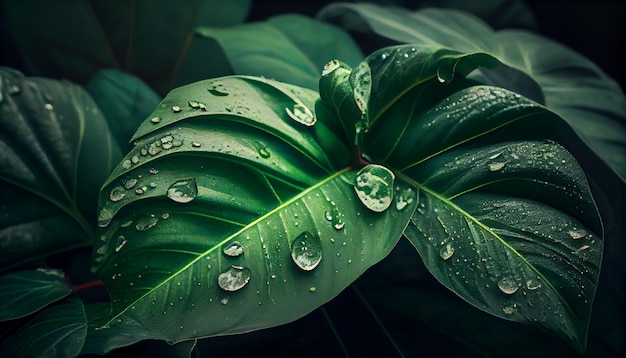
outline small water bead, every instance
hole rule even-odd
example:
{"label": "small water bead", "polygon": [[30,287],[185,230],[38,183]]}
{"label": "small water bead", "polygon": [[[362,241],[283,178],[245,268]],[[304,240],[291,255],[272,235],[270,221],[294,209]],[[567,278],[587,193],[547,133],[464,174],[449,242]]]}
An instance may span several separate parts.
{"label": "small water bead", "polygon": [[319,237],[309,232],[305,231],[298,236],[293,242],[291,250],[291,256],[294,263],[300,268],[305,271],[310,271],[316,268],[322,260],[322,246]]}
{"label": "small water bead", "polygon": [[243,246],[237,241],[235,241],[230,244],[224,247],[223,249],[223,253],[228,256],[233,257],[237,257],[243,254],[244,250]]}
{"label": "small water bead", "polygon": [[127,159],[122,162],[122,166],[124,169],[128,169],[130,168],[132,164],[130,160]]}
{"label": "small water bead", "polygon": [[144,216],[139,219],[136,224],[135,227],[138,231],[145,231],[153,227],[158,223],[159,219],[154,215],[147,215],[149,216]]}
{"label": "small water bead", "polygon": [[287,107],[285,110],[289,117],[297,122],[306,126],[312,126],[316,123],[317,119],[308,107],[300,103],[295,103],[292,108]]}
{"label": "small water bead", "polygon": [[119,252],[124,246],[127,242],[127,241],[123,235],[120,235],[118,239],[118,244],[115,249],[115,252]]}
{"label": "small water bead", "polygon": [[125,189],[120,186],[115,186],[111,191],[109,195],[110,200],[114,202],[116,202],[122,199],[126,196]]}
{"label": "small water bead", "polygon": [[150,119],[150,122],[155,124],[160,123],[161,119],[160,117],[154,117]]}
{"label": "small water bead", "polygon": [[400,211],[412,204],[415,199],[416,195],[412,188],[399,189],[401,188],[396,186],[396,209]]}
{"label": "small water bead", "polygon": [[249,281],[251,277],[251,272],[249,269],[239,266],[231,266],[231,268],[225,272],[221,273],[218,277],[218,284],[223,290],[231,292],[239,290],[245,286]]}
{"label": "small water bead", "polygon": [[542,285],[539,279],[535,280],[530,279],[526,281],[526,287],[530,290],[535,290],[541,287]]}
{"label": "small water bead", "polygon": [[499,280],[497,285],[501,292],[502,292],[508,295],[511,295],[517,292],[519,288],[518,284],[515,281],[512,277],[509,277],[505,276]]}
{"label": "small water bead", "polygon": [[191,178],[177,181],[170,186],[167,191],[167,196],[172,200],[178,203],[188,203],[192,201],[197,197],[198,191],[197,185],[195,179]]}
{"label": "small water bead", "polygon": [[395,176],[393,172],[383,166],[374,164],[369,164],[361,169],[357,174],[355,181],[354,189],[361,202],[369,209],[375,212],[383,212],[390,206],[393,199],[393,187]]}
{"label": "small water bead", "polygon": [[172,107],[172,112],[177,113],[181,112],[183,110],[178,106],[177,105]]}
{"label": "small water bead", "polygon": [[129,179],[124,182],[124,188],[128,190],[133,189],[134,187],[137,183],[137,179],[133,178]]}
{"label": "small water bead", "polygon": [[573,228],[573,229],[568,231],[568,234],[572,239],[577,240],[583,238],[587,235],[586,231],[579,229]]}
{"label": "small water bead", "polygon": [[224,89],[224,87],[222,83],[215,83],[212,87],[208,89],[209,93],[210,93],[215,96],[221,97],[228,96],[228,92]]}
{"label": "small water bead", "polygon": [[489,167],[489,170],[493,172],[501,170],[505,167],[506,163],[507,162],[498,162],[494,163],[490,163],[488,167]]}
{"label": "small water bead", "polygon": [[196,148],[197,148],[201,147],[201,143],[197,142],[192,142],[192,146]]}
{"label": "small water bead", "polygon": [[150,174],[154,175],[158,174],[159,171],[155,168],[150,168],[149,171]]}
{"label": "small water bead", "polygon": [[309,291],[312,293],[316,292],[316,287],[311,287],[310,286]]}
{"label": "small water bead", "polygon": [[446,245],[441,248],[439,253],[441,257],[443,260],[447,260],[451,258],[454,254],[455,250],[451,243],[447,243]]}

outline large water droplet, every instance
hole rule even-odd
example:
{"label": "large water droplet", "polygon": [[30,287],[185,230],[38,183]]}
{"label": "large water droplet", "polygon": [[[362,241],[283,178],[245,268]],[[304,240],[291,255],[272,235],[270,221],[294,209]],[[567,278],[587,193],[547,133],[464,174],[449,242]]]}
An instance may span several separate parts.
{"label": "large water droplet", "polygon": [[586,236],[587,234],[585,230],[579,229],[574,228],[574,229],[568,231],[568,234],[572,239],[577,240]]}
{"label": "large water droplet", "polygon": [[149,229],[153,227],[158,223],[159,219],[154,215],[148,215],[140,218],[137,222],[135,226],[138,231],[144,231]]}
{"label": "large water droplet", "polygon": [[124,182],[124,188],[128,190],[132,189],[137,183],[137,179],[133,178],[130,178]]}
{"label": "large water droplet", "polygon": [[439,253],[441,257],[443,260],[447,260],[451,258],[454,254],[455,250],[451,243],[447,243],[446,245],[442,247]]}
{"label": "large water droplet", "polygon": [[98,226],[102,228],[107,227],[111,222],[115,213],[111,210],[106,208],[104,208],[99,211],[98,216]]}
{"label": "large water droplet", "polygon": [[299,103],[293,104],[293,109],[289,108],[290,107],[286,108],[286,112],[291,119],[306,126],[312,126],[316,123],[317,119],[314,115],[309,108]]}
{"label": "large water droplet", "polygon": [[228,256],[235,257],[239,256],[243,254],[244,250],[243,246],[237,241],[234,241],[228,245],[223,248],[223,250],[224,254]]}
{"label": "large water droplet", "polygon": [[322,258],[322,250],[321,241],[318,236],[313,235],[309,232],[303,232],[293,242],[291,250],[291,256],[295,264],[303,270],[310,271],[316,268],[319,264]]}
{"label": "large water droplet", "polygon": [[512,277],[503,276],[501,280],[499,280],[497,285],[502,292],[508,295],[511,295],[518,291],[519,286],[518,285]]}
{"label": "large water droplet", "polygon": [[167,196],[172,200],[179,203],[188,203],[192,201],[196,198],[198,191],[197,185],[195,179],[191,178],[177,181],[170,186],[167,191]]}
{"label": "large water droplet", "polygon": [[[357,105],[363,114],[367,114],[367,109],[371,93],[372,82],[370,66],[366,62],[362,62],[353,69],[350,80],[353,90],[353,95]],[[366,126],[370,123],[365,122]]]}
{"label": "large water droplet", "polygon": [[383,212],[390,206],[393,198],[393,188],[395,176],[392,171],[383,166],[374,164],[369,164],[360,170],[356,176],[354,189],[361,202],[369,209],[375,212]]}
{"label": "large water droplet", "polygon": [[116,202],[124,198],[126,195],[125,189],[120,186],[115,186],[111,191],[109,197],[111,201]]}
{"label": "large water droplet", "polygon": [[493,163],[490,163],[489,166],[489,170],[492,171],[497,171],[501,170],[505,167],[506,163],[507,162],[497,162]]}
{"label": "large water droplet", "polygon": [[242,267],[238,266],[233,266],[225,272],[221,273],[218,277],[218,284],[223,290],[231,292],[236,291],[244,287],[249,281],[251,277],[251,271],[247,268]]}

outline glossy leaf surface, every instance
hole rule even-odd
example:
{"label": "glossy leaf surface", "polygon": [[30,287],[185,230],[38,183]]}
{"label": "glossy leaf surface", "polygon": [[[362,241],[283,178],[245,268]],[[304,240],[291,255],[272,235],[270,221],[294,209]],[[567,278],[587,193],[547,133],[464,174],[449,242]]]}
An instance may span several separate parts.
{"label": "glossy leaf surface", "polygon": [[[111,295],[113,311],[99,332],[115,331],[122,328],[136,339],[156,338],[175,342],[192,338],[237,333],[287,323],[304,315],[334,297],[367,269],[389,253],[399,238],[416,205],[409,205],[376,213],[363,205],[353,190],[357,168],[350,167],[350,152],[338,124],[325,114],[315,92],[263,78],[237,76],[199,82],[173,90],[138,130],[134,138],[135,147],[114,171],[102,190],[99,215],[101,241],[96,245],[94,270],[102,277]],[[116,346],[117,335],[109,335],[110,342],[102,345]],[[398,191],[410,186],[397,180]]]}
{"label": "glossy leaf surface", "polygon": [[6,341],[0,349],[3,356],[18,357],[69,357],[78,355],[83,345],[87,331],[87,325],[82,301],[77,298],[70,298],[41,312],[18,330],[11,339]]}
{"label": "glossy leaf surface", "polygon": [[618,85],[593,63],[579,54],[559,44],[542,37],[523,31],[509,30],[493,31],[488,25],[468,14],[449,10],[429,9],[413,12],[367,4],[335,4],[323,9],[319,17],[353,31],[376,34],[392,43],[405,43],[440,46],[467,53],[485,51],[494,55],[504,65],[475,75],[485,83],[512,89],[536,100],[558,114],[572,126],[578,134],[622,180],[626,180],[626,99]]}
{"label": "glossy leaf surface", "polygon": [[2,68],[0,72],[2,83],[0,102],[0,167],[0,194],[2,198],[0,209],[0,262],[5,269],[26,260],[30,260],[62,250],[88,244],[91,235],[98,189],[121,154],[118,147],[113,144],[107,123],[91,97],[79,86],[63,81],[24,77],[20,72]]}
{"label": "glossy leaf surface", "polygon": [[[418,189],[417,208],[404,234],[416,248],[431,273],[448,288],[473,305],[496,316],[542,327],[557,334],[579,351],[584,351],[593,297],[597,284],[602,253],[602,227],[584,174],[569,152],[549,138],[558,138],[559,130],[548,130],[552,126],[566,128],[568,124],[547,109],[517,94],[501,88],[478,85],[459,76],[480,65],[493,65],[493,57],[475,53],[469,55],[438,51],[434,48],[407,45],[382,49],[369,56],[361,67],[368,66],[367,92],[376,93],[362,105],[361,126],[364,156],[375,162],[382,162],[403,179]],[[361,84],[344,66],[329,72],[322,80],[322,98],[334,107],[348,129],[356,124],[343,120],[351,115],[342,99],[364,91],[351,89]],[[446,76],[446,68],[457,69],[456,77]],[[541,133],[536,132],[539,123],[550,123]],[[340,83],[351,80],[351,86]]]}
{"label": "glossy leaf surface", "polygon": [[261,76],[316,90],[321,68],[334,56],[353,66],[357,64],[363,57],[359,48],[349,35],[332,25],[320,22],[301,15],[282,15],[271,18],[264,22],[251,23],[229,28],[217,28],[201,27],[196,30],[196,36],[217,41],[222,48],[236,74]]}
{"label": "glossy leaf surface", "polygon": [[62,272],[55,270],[48,270],[41,269],[37,270],[20,271],[0,276],[0,287],[2,287],[2,292],[0,292],[0,321],[19,318],[33,313],[44,307],[65,297],[71,293],[72,289],[66,280]]}

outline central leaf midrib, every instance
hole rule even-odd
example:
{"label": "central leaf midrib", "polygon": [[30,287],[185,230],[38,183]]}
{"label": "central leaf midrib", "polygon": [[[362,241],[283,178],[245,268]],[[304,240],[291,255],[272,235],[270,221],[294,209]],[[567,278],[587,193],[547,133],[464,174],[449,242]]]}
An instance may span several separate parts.
{"label": "central leaf midrib", "polygon": [[114,320],[122,315],[131,307],[149,295],[153,293],[163,286],[169,281],[173,279],[191,267],[197,262],[208,255],[209,255],[227,243],[232,239],[261,222],[267,218],[305,196],[312,191],[337,178],[349,171],[352,170],[352,167],[346,167],[303,191],[299,194],[251,222],[244,227],[217,243],[210,249],[200,254],[186,265],[181,268],[176,272],[163,280],[159,284],[142,295],[129,304],[126,304],[126,307],[101,326],[101,328],[109,326]]}

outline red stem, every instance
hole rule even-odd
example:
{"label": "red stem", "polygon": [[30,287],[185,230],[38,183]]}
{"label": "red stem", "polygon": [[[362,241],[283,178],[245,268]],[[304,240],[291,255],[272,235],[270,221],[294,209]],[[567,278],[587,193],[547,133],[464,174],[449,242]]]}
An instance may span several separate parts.
{"label": "red stem", "polygon": [[97,280],[95,281],[94,281],[86,283],[79,285],[73,287],[73,291],[76,292],[86,289],[93,288],[91,287],[103,286],[103,282],[101,280]]}

